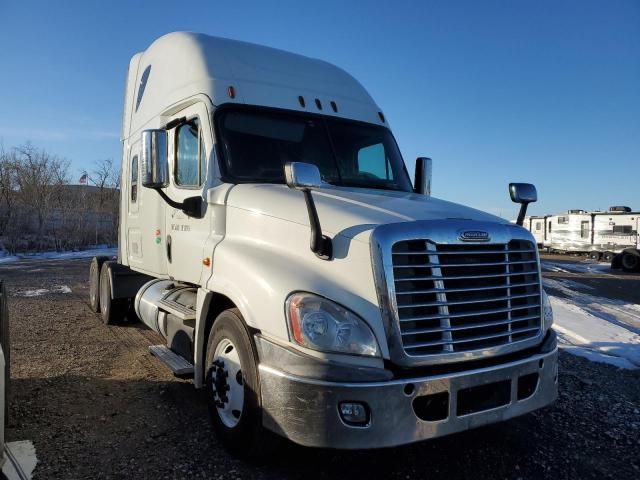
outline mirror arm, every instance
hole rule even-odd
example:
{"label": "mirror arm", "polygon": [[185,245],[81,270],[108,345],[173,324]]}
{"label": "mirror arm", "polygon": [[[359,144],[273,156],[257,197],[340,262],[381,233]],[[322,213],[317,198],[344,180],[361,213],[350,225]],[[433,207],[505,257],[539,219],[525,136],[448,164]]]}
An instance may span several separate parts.
{"label": "mirror arm", "polygon": [[310,189],[306,188],[302,189],[309,217],[311,233],[310,244],[310,248],[320,259],[329,260],[332,258],[332,242],[330,238],[322,234],[321,227],[313,198]]}
{"label": "mirror arm", "polygon": [[200,212],[196,212],[189,209],[188,210],[185,202],[177,202],[168,197],[166,193],[160,188],[154,188],[161,197],[167,204],[173,208],[178,209],[182,211],[186,214],[191,217],[196,217],[200,218]]}
{"label": "mirror arm", "polygon": [[161,188],[154,188],[154,190],[156,190],[163,200],[173,208],[182,210],[184,206],[184,204],[179,202],[177,202],[168,197],[164,191],[163,192]]}
{"label": "mirror arm", "polygon": [[516,225],[523,226],[524,220],[529,202],[522,202],[521,205],[519,213],[516,221]]}

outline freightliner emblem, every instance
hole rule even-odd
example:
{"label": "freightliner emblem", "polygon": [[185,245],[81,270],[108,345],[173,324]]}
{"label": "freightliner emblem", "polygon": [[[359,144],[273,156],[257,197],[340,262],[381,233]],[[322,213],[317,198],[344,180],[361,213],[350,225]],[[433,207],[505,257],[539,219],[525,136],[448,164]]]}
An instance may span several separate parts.
{"label": "freightliner emblem", "polygon": [[459,240],[467,242],[488,242],[490,239],[489,233],[485,231],[473,230],[465,230],[459,232]]}

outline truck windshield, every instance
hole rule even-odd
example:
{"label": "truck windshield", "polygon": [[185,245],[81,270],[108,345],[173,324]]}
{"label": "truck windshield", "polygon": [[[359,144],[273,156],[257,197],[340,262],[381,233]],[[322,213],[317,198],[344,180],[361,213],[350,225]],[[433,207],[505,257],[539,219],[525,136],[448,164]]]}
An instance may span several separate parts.
{"label": "truck windshield", "polygon": [[332,185],[405,191],[413,191],[403,160],[390,130],[375,125],[323,116],[264,110],[246,110],[228,109],[218,112],[217,123],[222,152],[225,176],[237,183],[284,183],[283,167],[286,162],[300,161],[317,165],[324,181]]}

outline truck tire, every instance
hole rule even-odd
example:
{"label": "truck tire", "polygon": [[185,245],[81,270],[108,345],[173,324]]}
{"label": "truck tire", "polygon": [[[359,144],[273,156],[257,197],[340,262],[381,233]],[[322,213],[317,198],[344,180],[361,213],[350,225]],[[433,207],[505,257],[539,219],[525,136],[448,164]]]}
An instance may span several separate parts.
{"label": "truck tire", "polygon": [[624,251],[621,259],[621,263],[622,269],[626,272],[636,272],[640,271],[640,252],[631,250]]}
{"label": "truck tire", "polygon": [[611,268],[614,269],[618,269],[622,268],[622,261],[623,253],[619,253],[613,256],[611,263]]}
{"label": "truck tire", "polygon": [[599,261],[601,257],[601,256],[600,252],[595,251],[591,251],[590,253],[589,251],[589,258],[593,260]]}
{"label": "truck tire", "polygon": [[602,256],[603,261],[607,262],[611,262],[613,259],[615,255],[613,252],[605,251]]}
{"label": "truck tire", "polygon": [[10,383],[11,381],[10,374],[11,357],[10,344],[10,328],[8,304],[7,302],[8,296],[5,286],[1,280],[0,282],[0,342],[4,356],[5,363],[4,380],[5,389],[4,392],[4,408],[5,428],[8,424],[9,414]]}
{"label": "truck tire", "polygon": [[109,273],[109,268],[113,261],[105,261],[102,266],[100,272],[100,280],[99,299],[101,315],[104,325],[113,325],[122,322],[125,316],[127,305],[127,299],[111,299],[111,277]]}
{"label": "truck tire", "polygon": [[209,412],[214,431],[224,447],[235,455],[257,459],[264,458],[268,453],[273,452],[279,442],[275,434],[268,432],[262,425],[262,413],[260,389],[258,374],[258,356],[253,342],[240,312],[236,309],[229,309],[221,313],[216,319],[210,332],[207,345],[205,366],[206,378],[206,394]]}
{"label": "truck tire", "polygon": [[100,312],[100,296],[99,291],[100,275],[102,264],[109,258],[105,256],[96,256],[98,257],[93,257],[90,265],[89,280],[89,301],[92,312],[96,313]]}

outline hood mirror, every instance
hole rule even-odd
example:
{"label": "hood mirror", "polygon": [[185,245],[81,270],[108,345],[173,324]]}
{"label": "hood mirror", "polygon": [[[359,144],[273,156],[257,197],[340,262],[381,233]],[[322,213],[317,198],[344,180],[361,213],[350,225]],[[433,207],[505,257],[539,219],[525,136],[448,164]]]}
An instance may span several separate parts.
{"label": "hood mirror", "polygon": [[416,160],[414,182],[414,192],[422,195],[431,196],[432,168],[432,159],[427,157],[418,157]]}
{"label": "hood mirror", "polygon": [[537,202],[537,192],[536,188],[533,184],[523,183],[509,183],[509,191],[511,199],[514,203],[520,203],[521,206],[516,223],[522,227],[527,209],[529,203]]}
{"label": "hood mirror", "polygon": [[328,237],[323,235],[316,208],[311,192],[310,188],[320,188],[322,183],[320,171],[316,165],[302,162],[287,162],[284,166],[284,170],[286,183],[289,188],[302,191],[304,195],[306,205],[309,218],[311,232],[310,245],[310,249],[320,258],[324,260],[332,260],[332,240]]}
{"label": "hood mirror", "polygon": [[316,165],[302,162],[288,162],[284,166],[286,183],[289,188],[301,190],[312,188],[320,188],[322,183],[320,171]]}

